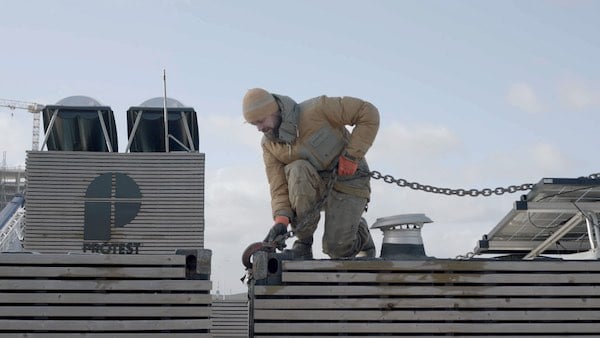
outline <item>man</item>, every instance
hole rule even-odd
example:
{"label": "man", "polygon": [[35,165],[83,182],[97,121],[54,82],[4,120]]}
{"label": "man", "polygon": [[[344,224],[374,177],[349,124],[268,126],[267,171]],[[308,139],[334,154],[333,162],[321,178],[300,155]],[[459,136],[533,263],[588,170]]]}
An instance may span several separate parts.
{"label": "man", "polygon": [[[299,103],[286,96],[270,93],[260,88],[254,88],[247,92],[243,100],[243,115],[246,121],[263,133],[262,146],[264,163],[270,187],[273,217],[275,223],[264,240],[268,242],[285,233],[289,224],[297,238],[291,250],[295,258],[312,259],[313,236],[320,218],[320,210],[312,212],[316,205],[327,195],[322,208],[325,212],[325,225],[323,239],[323,251],[332,258],[375,257],[375,247],[366,223],[362,216],[370,196],[369,169],[364,157],[374,140],[379,127],[379,112],[371,103],[353,97],[331,97],[321,96]],[[326,187],[334,170],[338,173],[331,190]],[[351,134],[345,126],[354,126]]]}

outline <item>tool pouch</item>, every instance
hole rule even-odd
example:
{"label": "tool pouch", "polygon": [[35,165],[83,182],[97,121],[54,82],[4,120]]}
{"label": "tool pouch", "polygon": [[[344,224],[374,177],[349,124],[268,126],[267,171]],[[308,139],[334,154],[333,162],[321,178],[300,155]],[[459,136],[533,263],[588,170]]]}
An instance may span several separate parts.
{"label": "tool pouch", "polygon": [[333,129],[328,125],[321,128],[311,135],[299,148],[299,156],[304,159],[308,160],[318,171],[327,170],[331,169],[336,162],[335,161],[346,147],[346,142],[341,133]]}

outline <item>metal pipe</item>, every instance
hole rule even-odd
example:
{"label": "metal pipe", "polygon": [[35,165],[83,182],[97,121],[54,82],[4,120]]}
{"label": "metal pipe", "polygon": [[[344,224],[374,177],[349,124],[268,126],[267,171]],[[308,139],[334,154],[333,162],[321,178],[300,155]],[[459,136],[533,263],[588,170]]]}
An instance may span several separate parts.
{"label": "metal pipe", "polygon": [[129,137],[127,146],[125,150],[126,153],[129,152],[130,147],[132,143],[134,137],[137,131],[138,126],[142,116],[143,112],[144,111],[140,110],[137,115]]}
{"label": "metal pipe", "polygon": [[594,233],[596,241],[596,248],[600,247],[600,226],[597,215],[596,213],[590,213],[590,216],[592,220],[593,230],[594,228]]}
{"label": "metal pipe", "polygon": [[169,148],[168,127],[168,120],[167,101],[166,80],[166,71],[167,70],[163,69],[163,81],[164,95],[163,99],[164,103],[164,136],[165,148],[165,152],[169,152]]}
{"label": "metal pipe", "polygon": [[43,150],[43,149],[46,144],[52,129],[55,122],[56,117],[58,113],[58,109],[56,109],[53,114],[49,123],[47,130],[46,130],[43,142],[39,150]]}
{"label": "metal pipe", "polygon": [[[183,122],[185,131],[190,147],[191,151],[195,151],[194,143],[192,138],[190,129],[184,112],[182,110],[181,115],[181,117]],[[183,147],[186,148],[187,150],[187,147]],[[189,148],[188,151],[190,151]]]}
{"label": "metal pipe", "polygon": [[112,146],[110,140],[106,126],[103,118],[102,113],[99,109],[98,111],[98,115],[102,130],[104,135],[105,143],[106,144],[109,151],[109,152],[113,152]]}
{"label": "metal pipe", "polygon": [[525,260],[529,260],[533,259],[559,240],[582,221],[584,217],[580,212],[570,219],[560,228],[550,236],[543,242],[538,246],[529,252],[523,259]]}
{"label": "metal pipe", "polygon": [[590,244],[590,248],[591,250],[595,250],[596,248],[596,243],[594,239],[594,234],[595,234],[589,214],[588,216],[587,214],[585,218],[588,235],[588,237]]}

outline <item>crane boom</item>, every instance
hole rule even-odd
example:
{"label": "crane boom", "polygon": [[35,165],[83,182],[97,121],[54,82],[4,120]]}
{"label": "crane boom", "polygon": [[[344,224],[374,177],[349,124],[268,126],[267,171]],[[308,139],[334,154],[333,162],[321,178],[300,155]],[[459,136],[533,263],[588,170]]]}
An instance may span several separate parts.
{"label": "crane boom", "polygon": [[0,107],[6,107],[12,110],[19,109],[23,109],[28,111],[33,114],[32,140],[32,150],[38,150],[39,145],[40,123],[40,112],[44,109],[45,105],[37,103],[14,100],[0,99]]}

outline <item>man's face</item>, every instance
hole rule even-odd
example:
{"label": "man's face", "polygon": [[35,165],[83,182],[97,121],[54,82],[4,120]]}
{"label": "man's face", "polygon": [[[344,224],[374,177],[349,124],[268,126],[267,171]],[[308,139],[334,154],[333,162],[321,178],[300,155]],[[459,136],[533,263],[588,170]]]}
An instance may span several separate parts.
{"label": "man's face", "polygon": [[277,131],[281,122],[281,116],[278,110],[272,114],[262,119],[252,122],[251,124],[257,127],[258,131],[262,132],[266,137],[273,138],[277,136]]}

